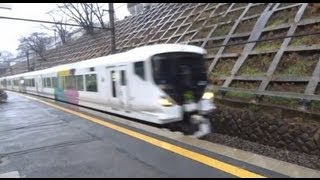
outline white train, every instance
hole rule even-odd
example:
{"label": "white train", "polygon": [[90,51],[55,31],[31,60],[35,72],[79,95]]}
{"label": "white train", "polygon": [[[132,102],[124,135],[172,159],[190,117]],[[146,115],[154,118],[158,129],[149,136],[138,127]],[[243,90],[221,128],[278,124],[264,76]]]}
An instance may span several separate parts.
{"label": "white train", "polygon": [[[33,94],[71,103],[141,120],[158,124],[165,124],[183,120],[190,116],[194,119],[202,119],[202,124],[207,121],[205,116],[211,113],[215,108],[213,101],[213,92],[206,91],[207,83],[207,79],[204,56],[206,52],[203,48],[189,45],[175,44],[160,44],[158,45],[144,46],[126,52],[54,67],[42,70],[0,78],[0,86],[5,89],[15,91]],[[204,129],[195,133],[202,134],[207,133],[208,125]]]}

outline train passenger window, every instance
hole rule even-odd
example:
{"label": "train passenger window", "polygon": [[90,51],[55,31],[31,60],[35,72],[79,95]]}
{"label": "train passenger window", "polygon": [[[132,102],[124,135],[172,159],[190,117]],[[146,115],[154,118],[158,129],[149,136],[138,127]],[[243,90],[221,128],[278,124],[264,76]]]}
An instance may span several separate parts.
{"label": "train passenger window", "polygon": [[71,84],[70,88],[72,89],[76,89],[76,76],[72,75],[74,76],[70,76],[71,82],[70,80]]}
{"label": "train passenger window", "polygon": [[65,79],[65,84],[64,88],[66,89],[70,89],[70,83],[71,85],[70,80],[70,76],[66,76],[64,77]]}
{"label": "train passenger window", "polygon": [[46,87],[51,88],[51,78],[46,78]]}
{"label": "train passenger window", "polygon": [[46,78],[42,78],[42,81],[43,87],[46,87]]}
{"label": "train passenger window", "polygon": [[83,91],[84,89],[83,76],[82,75],[78,75],[77,77],[76,75],[76,89],[79,91]]}
{"label": "train passenger window", "polygon": [[93,92],[97,92],[97,81],[96,74],[89,74],[85,76],[86,86],[86,90],[89,91]]}
{"label": "train passenger window", "polygon": [[126,84],[126,78],[125,71],[123,70],[121,70],[121,85],[125,86]]}
{"label": "train passenger window", "polygon": [[56,77],[52,77],[52,86],[53,88],[57,88],[58,86],[58,78]]}
{"label": "train passenger window", "polygon": [[139,62],[135,62],[134,65],[134,70],[135,74],[136,74],[140,77],[145,80],[144,64],[144,63],[145,62],[141,61]]}
{"label": "train passenger window", "polygon": [[60,76],[59,78],[58,76],[58,84],[59,88],[64,89],[65,87],[65,77],[64,76]]}
{"label": "train passenger window", "polygon": [[74,76],[66,76],[65,79],[65,85],[66,89],[75,89],[76,88],[75,83],[76,85],[76,81]]}

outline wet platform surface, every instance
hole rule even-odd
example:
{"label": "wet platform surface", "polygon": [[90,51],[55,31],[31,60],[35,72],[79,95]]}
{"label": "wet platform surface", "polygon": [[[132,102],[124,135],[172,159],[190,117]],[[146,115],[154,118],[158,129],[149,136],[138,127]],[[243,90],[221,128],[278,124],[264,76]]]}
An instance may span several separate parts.
{"label": "wet platform surface", "polygon": [[[87,120],[78,116],[60,110],[17,94],[8,92],[9,98],[7,103],[0,104],[0,177],[17,177],[125,177],[133,178],[158,177],[239,177],[239,173],[246,177],[246,172],[227,173],[218,169],[193,160],[141,140],[127,135],[110,128],[105,127]],[[255,166],[250,163],[245,165],[247,171],[262,177],[288,177],[285,175]],[[206,153],[206,156],[210,156],[226,163],[233,167],[244,167],[245,162],[241,162],[237,160],[221,155]],[[182,145],[181,142],[170,141],[170,143],[183,148],[188,148],[194,152],[203,153],[195,148],[186,145]],[[164,137],[161,141],[166,141]]]}

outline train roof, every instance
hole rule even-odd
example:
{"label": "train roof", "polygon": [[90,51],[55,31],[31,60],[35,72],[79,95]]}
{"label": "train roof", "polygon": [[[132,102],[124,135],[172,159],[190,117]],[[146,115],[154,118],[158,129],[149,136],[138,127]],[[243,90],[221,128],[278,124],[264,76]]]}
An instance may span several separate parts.
{"label": "train roof", "polygon": [[14,75],[7,77],[13,78],[22,76],[31,76],[35,75],[39,73],[49,73],[75,68],[81,68],[92,67],[102,65],[111,65],[116,63],[133,62],[148,58],[156,54],[171,52],[191,52],[201,54],[205,54],[206,50],[197,46],[180,44],[157,44],[155,45],[151,45],[139,47],[125,52],[111,55],[104,56],[92,59],[77,62],[73,63],[60,65],[46,69]]}

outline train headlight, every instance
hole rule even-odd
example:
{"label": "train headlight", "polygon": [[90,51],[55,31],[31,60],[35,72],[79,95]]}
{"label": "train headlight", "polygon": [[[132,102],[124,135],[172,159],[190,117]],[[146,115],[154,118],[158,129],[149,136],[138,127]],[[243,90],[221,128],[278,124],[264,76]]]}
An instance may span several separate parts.
{"label": "train headlight", "polygon": [[167,97],[160,97],[160,99],[158,101],[159,104],[163,106],[172,106],[174,103],[171,101],[172,100]]}
{"label": "train headlight", "polygon": [[205,92],[202,97],[202,99],[204,99],[208,100],[213,98],[214,97],[214,93],[212,92]]}

